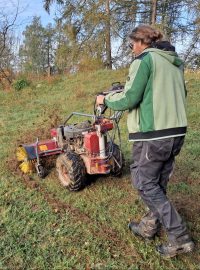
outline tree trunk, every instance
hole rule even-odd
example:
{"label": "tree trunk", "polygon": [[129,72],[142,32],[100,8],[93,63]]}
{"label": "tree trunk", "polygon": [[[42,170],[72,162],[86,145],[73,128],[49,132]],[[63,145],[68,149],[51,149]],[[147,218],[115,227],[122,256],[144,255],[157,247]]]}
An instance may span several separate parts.
{"label": "tree trunk", "polygon": [[152,0],[152,8],[151,21],[151,25],[154,26],[155,26],[156,22],[157,12],[157,0]]}
{"label": "tree trunk", "polygon": [[3,80],[7,81],[7,84],[8,82],[11,86],[12,81],[12,77],[10,72],[8,70],[7,72],[3,70],[5,69],[1,68],[0,69],[0,80],[5,79]]}
{"label": "tree trunk", "polygon": [[51,76],[51,72],[50,59],[50,39],[48,36],[47,41],[47,76],[50,77]]}
{"label": "tree trunk", "polygon": [[112,69],[112,64],[111,47],[111,28],[110,21],[111,17],[110,10],[110,0],[106,0],[106,16],[107,14],[106,23],[106,30],[105,28],[106,36],[106,65],[108,69]]}

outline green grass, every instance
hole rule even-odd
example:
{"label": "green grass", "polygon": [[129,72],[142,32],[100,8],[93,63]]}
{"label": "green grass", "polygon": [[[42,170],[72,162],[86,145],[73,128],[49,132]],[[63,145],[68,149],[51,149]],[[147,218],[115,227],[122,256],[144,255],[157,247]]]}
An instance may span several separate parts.
{"label": "green grass", "polygon": [[14,92],[0,92],[0,199],[0,269],[14,270],[21,269],[35,269],[103,270],[166,270],[170,269],[185,270],[200,270],[200,218],[199,214],[200,194],[200,140],[200,110],[199,106],[200,96],[199,88],[200,82],[200,74],[187,74],[186,79],[188,83],[188,111],[189,129],[183,150],[177,159],[176,169],[169,185],[169,195],[179,211],[186,220],[196,244],[196,249],[194,253],[180,256],[171,260],[164,260],[155,252],[155,245],[166,240],[165,235],[153,242],[146,242],[131,235],[126,226],[131,218],[138,220],[144,214],[145,209],[135,190],[131,186],[128,168],[131,144],[127,142],[126,117],[121,120],[121,128],[123,140],[122,145],[127,164],[123,177],[118,179],[111,177],[99,177],[81,192],[73,193],[63,188],[59,182],[53,169],[45,180],[40,180],[34,174],[32,181],[28,181],[17,173],[14,160],[16,146],[23,142],[33,142],[37,137],[44,138],[48,136],[50,128],[63,122],[67,115],[74,111],[92,113],[95,94],[108,88],[113,81],[124,81],[128,70],[120,70],[116,71],[100,71],[59,78],[51,82],[43,81],[34,81],[30,87]]}

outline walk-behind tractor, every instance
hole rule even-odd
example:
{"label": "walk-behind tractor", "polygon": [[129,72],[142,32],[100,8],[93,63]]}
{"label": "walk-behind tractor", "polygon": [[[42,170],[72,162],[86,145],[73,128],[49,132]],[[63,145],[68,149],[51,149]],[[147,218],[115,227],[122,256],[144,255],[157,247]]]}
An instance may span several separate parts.
{"label": "walk-behind tractor", "polygon": [[[17,149],[16,155],[19,162],[19,167],[23,173],[30,174],[36,169],[38,176],[44,178],[48,172],[44,165],[45,164],[44,160],[52,156],[57,156],[56,163],[56,168],[58,175],[58,177],[62,185],[73,191],[79,190],[85,186],[87,182],[87,174],[91,175],[104,174],[110,174],[117,176],[121,174],[123,165],[123,156],[121,151],[120,134],[118,124],[123,112],[115,112],[113,115],[105,116],[106,106],[96,106],[96,102],[95,100],[94,110],[94,114],[87,114],[75,112],[71,113],[64,122],[64,124],[51,130],[51,139],[40,141],[37,139],[35,143],[20,145]],[[113,83],[112,88],[100,94],[106,94],[112,92],[121,92],[124,88],[123,84],[118,83]],[[74,124],[69,124],[70,120],[73,116],[86,117],[86,121]],[[115,143],[116,139],[118,140],[119,144]]]}

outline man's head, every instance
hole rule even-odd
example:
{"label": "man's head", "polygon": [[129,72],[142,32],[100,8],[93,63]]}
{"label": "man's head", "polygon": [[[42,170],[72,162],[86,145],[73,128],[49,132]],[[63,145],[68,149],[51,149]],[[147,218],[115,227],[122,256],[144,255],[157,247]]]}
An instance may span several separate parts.
{"label": "man's head", "polygon": [[139,25],[138,27],[134,28],[129,37],[131,39],[132,49],[133,51],[136,56],[140,54],[145,49],[148,47],[149,47],[154,43],[163,39],[163,35],[160,31],[155,29],[148,25]]}

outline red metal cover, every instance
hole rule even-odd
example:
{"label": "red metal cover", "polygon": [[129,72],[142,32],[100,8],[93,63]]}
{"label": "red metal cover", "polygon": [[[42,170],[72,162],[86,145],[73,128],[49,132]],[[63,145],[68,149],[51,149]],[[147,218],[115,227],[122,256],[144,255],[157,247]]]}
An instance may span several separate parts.
{"label": "red metal cover", "polygon": [[28,157],[31,161],[32,160],[37,158],[36,152],[38,152],[38,155],[42,157],[43,156],[48,156],[62,153],[62,149],[58,147],[58,145],[56,141],[54,140],[46,140],[44,141],[39,141],[38,143],[34,143],[25,145],[27,144],[22,145],[25,149],[28,155]]}
{"label": "red metal cover", "polygon": [[109,121],[107,121],[102,123],[101,124],[101,132],[105,132],[113,129],[113,122]]}
{"label": "red metal cover", "polygon": [[92,154],[96,155],[99,154],[99,139],[97,133],[98,132],[91,132],[89,133],[84,135],[84,146],[86,150],[87,151]]}
{"label": "red metal cover", "polygon": [[109,174],[111,169],[111,167],[110,163],[107,158],[94,157],[89,156],[86,154],[82,154],[81,157],[83,160],[88,174]]}
{"label": "red metal cover", "polygon": [[62,152],[60,148],[58,146],[57,141],[49,139],[50,140],[40,141],[39,140],[38,147],[38,154],[42,156],[53,155],[53,154],[57,154]]}
{"label": "red metal cover", "polygon": [[57,130],[58,129],[54,128],[52,129],[51,130],[51,137],[56,137],[57,135]]}
{"label": "red metal cover", "polygon": [[41,152],[51,150],[56,150],[58,147],[57,142],[53,140],[47,140],[43,141],[39,141],[38,146],[38,152]]}

